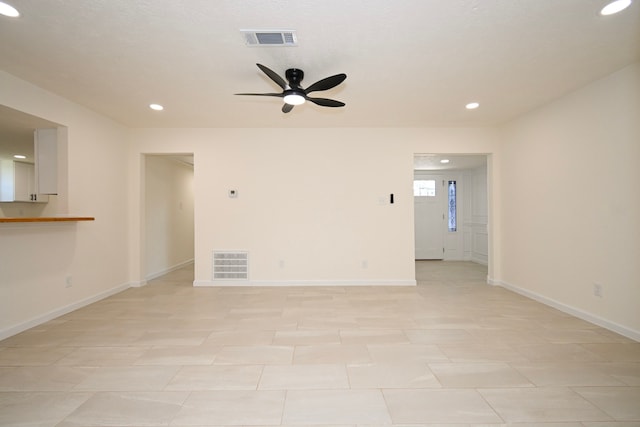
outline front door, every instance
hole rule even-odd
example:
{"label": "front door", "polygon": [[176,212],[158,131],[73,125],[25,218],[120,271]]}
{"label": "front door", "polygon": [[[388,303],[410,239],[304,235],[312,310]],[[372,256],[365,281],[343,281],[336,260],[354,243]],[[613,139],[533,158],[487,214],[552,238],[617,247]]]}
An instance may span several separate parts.
{"label": "front door", "polygon": [[414,204],[415,260],[439,260],[443,259],[444,251],[444,211],[445,189],[442,185],[442,177],[435,175],[417,175],[414,179]]}

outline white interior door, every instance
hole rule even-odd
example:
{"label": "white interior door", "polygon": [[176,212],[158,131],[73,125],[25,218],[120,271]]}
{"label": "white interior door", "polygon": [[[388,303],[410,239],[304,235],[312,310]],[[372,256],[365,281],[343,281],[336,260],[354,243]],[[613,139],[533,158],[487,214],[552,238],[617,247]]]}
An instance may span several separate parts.
{"label": "white interior door", "polygon": [[444,253],[444,212],[445,190],[442,185],[442,177],[435,175],[422,175],[414,177],[414,204],[415,260],[438,260],[443,259]]}

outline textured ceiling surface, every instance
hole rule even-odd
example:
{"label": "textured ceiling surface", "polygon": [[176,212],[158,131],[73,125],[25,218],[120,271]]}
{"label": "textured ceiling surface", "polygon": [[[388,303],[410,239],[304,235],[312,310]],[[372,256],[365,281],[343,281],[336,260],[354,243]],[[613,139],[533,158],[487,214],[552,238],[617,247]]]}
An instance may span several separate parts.
{"label": "textured ceiling surface", "polygon": [[[83,105],[130,127],[369,127],[478,126],[503,123],[640,59],[640,2],[636,1],[625,13],[602,18],[598,13],[606,0],[270,0],[46,0],[9,0],[22,14],[19,19],[0,17],[0,68],[6,72]],[[283,115],[279,98],[233,96],[239,92],[274,92],[280,89],[257,69],[258,62],[283,75],[287,68],[296,67],[305,71],[304,87],[331,74],[346,73],[349,77],[338,87],[314,95],[345,101],[345,108],[324,108],[308,103]],[[240,29],[296,29],[298,47],[246,47]],[[481,108],[470,112],[463,107],[469,101],[481,102]],[[147,107],[152,102],[163,104],[166,110],[156,113]]]}

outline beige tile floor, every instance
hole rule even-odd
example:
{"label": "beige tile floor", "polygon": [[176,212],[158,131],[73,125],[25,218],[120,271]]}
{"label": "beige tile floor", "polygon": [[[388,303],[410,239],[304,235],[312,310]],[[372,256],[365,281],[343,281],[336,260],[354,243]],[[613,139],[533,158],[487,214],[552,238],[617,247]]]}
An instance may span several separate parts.
{"label": "beige tile floor", "polygon": [[640,344],[500,288],[485,285],[486,269],[478,264],[457,262],[420,262],[416,264],[418,287],[354,287],[192,288],[193,268],[183,268],[137,289],[131,289],[0,342],[0,426],[74,427],[99,426],[408,426],[472,426],[621,427],[640,426]]}

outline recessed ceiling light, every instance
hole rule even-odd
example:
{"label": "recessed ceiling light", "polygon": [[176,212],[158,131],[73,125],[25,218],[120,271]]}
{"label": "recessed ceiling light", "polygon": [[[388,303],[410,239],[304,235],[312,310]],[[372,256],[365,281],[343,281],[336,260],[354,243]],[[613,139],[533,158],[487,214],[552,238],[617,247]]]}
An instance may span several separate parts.
{"label": "recessed ceiling light", "polygon": [[19,155],[17,154],[13,156],[14,158],[19,159],[26,159],[26,156],[22,155]]}
{"label": "recessed ceiling light", "polygon": [[161,111],[165,108],[162,105],[158,104],[150,104],[149,107],[154,110],[157,111]]}
{"label": "recessed ceiling light", "polygon": [[609,3],[601,9],[600,14],[604,16],[615,14],[625,9],[631,5],[632,0],[616,0]]}
{"label": "recessed ceiling light", "polygon": [[468,103],[465,107],[467,109],[474,109],[478,108],[480,104],[477,102],[470,102],[472,103]]}
{"label": "recessed ceiling light", "polygon": [[9,17],[19,17],[20,13],[13,7],[6,3],[2,2],[0,2],[0,14]]}
{"label": "recessed ceiling light", "polygon": [[451,161],[448,159],[441,159],[440,162],[442,164],[447,164]]}

